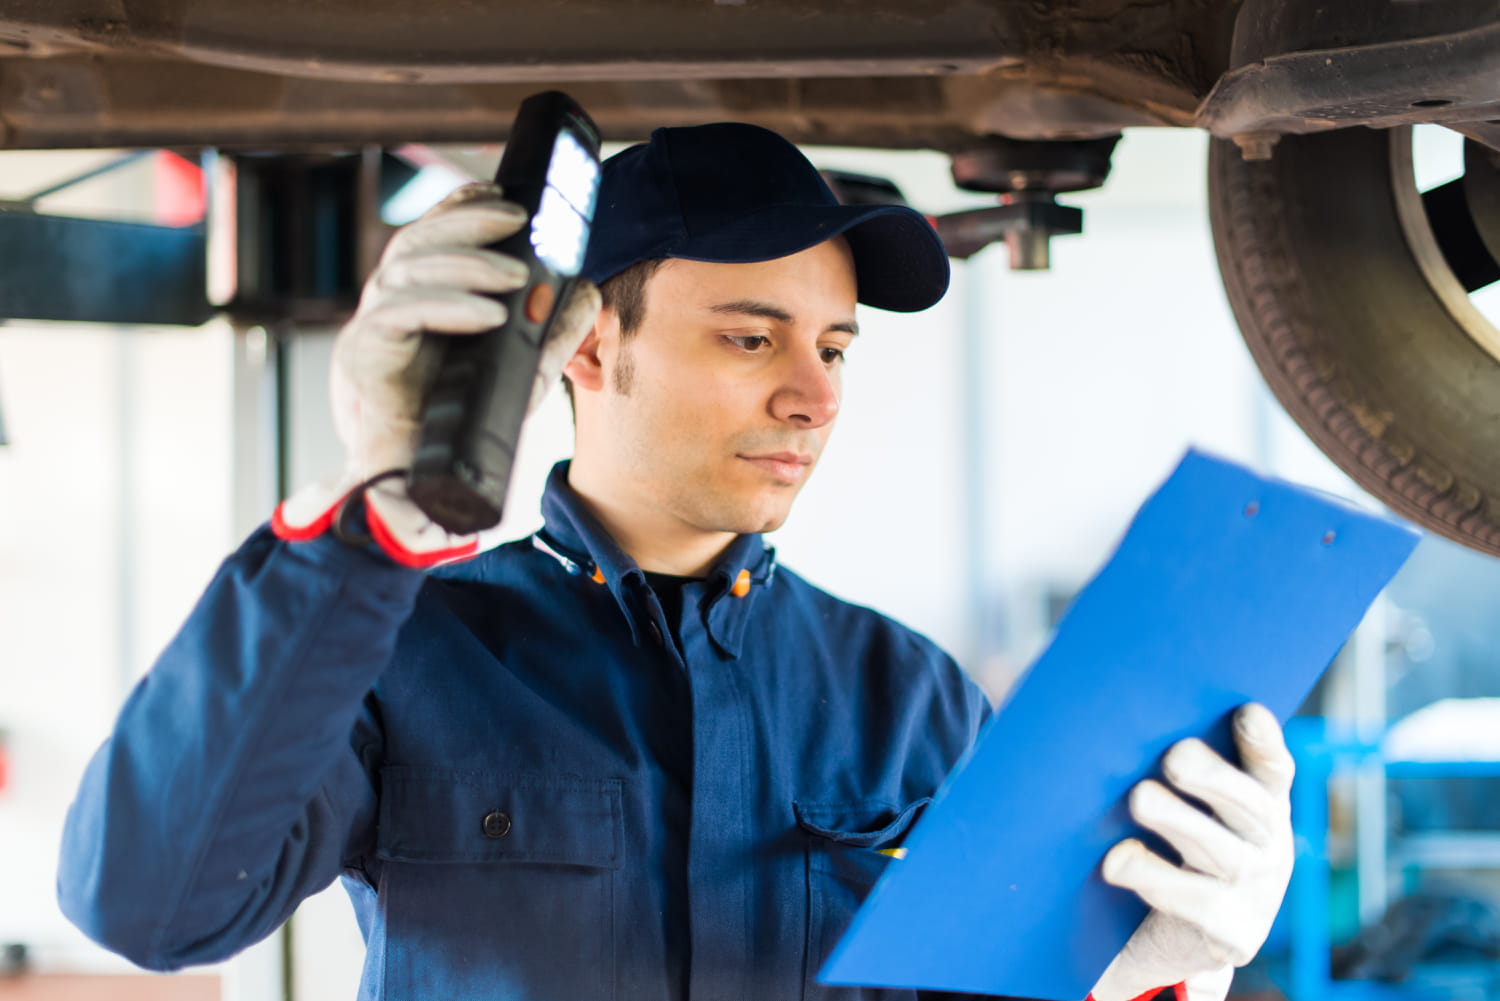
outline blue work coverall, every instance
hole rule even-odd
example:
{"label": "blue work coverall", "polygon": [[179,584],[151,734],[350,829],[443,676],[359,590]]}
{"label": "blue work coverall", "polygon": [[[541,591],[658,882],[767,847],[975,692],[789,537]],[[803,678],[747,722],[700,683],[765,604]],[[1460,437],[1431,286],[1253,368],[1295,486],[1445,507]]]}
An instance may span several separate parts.
{"label": "blue work coverall", "polygon": [[416,1001],[525,998],[552,1001],[762,1001],[913,996],[821,987],[814,976],[861,900],[926,802],[975,737],[989,709],[980,691],[929,641],[875,612],[834,599],[781,566],[758,535],[738,536],[708,578],[684,584],[678,621],[670,621],[644,575],[591,518],[567,485],[565,462],[554,469],[544,500],[545,529],[467,561],[423,574],[329,537],[289,544],[261,529],[226,561],[180,632],[126,702],[113,734],[91,761],[67,821],[59,883],[62,908],[86,933],[140,965],[161,971],[223,959],[276,930],[302,899],[342,876],[368,947],[359,998]]}

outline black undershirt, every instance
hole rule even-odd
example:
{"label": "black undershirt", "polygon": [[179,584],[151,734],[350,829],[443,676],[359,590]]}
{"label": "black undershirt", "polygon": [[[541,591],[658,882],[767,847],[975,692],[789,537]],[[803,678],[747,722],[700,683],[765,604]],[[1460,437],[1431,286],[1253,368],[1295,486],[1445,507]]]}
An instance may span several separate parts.
{"label": "black undershirt", "polygon": [[[664,934],[668,942],[677,944],[668,950],[670,968],[668,976],[679,985],[678,997],[688,997],[691,976],[688,944],[690,937],[688,905],[688,874],[685,867],[671,878],[662,916]],[[691,741],[681,748],[686,754],[662,754],[659,759],[664,771],[677,792],[665,805],[663,820],[666,826],[669,854],[685,860],[688,854],[687,833],[691,817],[692,778]],[[699,579],[652,572],[644,572],[647,583],[661,604],[670,634],[679,652],[682,648],[680,630],[685,586]],[[691,716],[691,697],[684,674],[672,670],[663,676],[670,678],[664,697],[681,700],[683,718]]]}
{"label": "black undershirt", "polygon": [[683,604],[683,589],[687,584],[699,582],[699,578],[688,577],[647,571],[643,571],[648,584],[658,598],[671,633],[679,648],[681,644],[679,624],[681,620]]}

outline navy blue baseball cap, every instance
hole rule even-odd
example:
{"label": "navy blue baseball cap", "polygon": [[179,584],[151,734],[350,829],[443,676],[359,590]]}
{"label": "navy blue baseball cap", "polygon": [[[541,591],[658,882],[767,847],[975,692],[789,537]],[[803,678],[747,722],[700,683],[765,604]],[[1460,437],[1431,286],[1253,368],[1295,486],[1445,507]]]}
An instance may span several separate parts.
{"label": "navy blue baseball cap", "polygon": [[748,263],[790,256],[842,233],[854,257],[858,300],[875,308],[914,313],[938,302],[949,283],[949,261],[941,240],[923,215],[907,207],[894,205],[841,205],[816,169],[792,143],[770,130],[740,122],[656,129],[647,143],[632,146],[604,162],[594,222],[582,274],[598,284],[641,261],[669,258],[721,263]]}

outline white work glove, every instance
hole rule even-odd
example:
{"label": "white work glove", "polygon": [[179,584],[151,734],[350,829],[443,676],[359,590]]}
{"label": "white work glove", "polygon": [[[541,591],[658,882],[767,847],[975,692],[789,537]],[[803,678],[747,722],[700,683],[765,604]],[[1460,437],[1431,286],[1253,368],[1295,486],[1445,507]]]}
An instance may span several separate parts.
{"label": "white work glove", "polygon": [[[473,183],[455,191],[419,219],[395,232],[364,287],[358,308],[334,342],[330,390],[335,427],[347,453],[342,472],[298,491],[278,508],[272,526],[283,539],[306,539],[326,531],[345,496],[375,475],[410,468],[419,435],[422,399],[436,372],[436,346],[423,332],[460,336],[483,332],[503,324],[507,309],[491,295],[514,291],[527,283],[527,270],[520,261],[485,248],[518,232],[527,222],[523,208],[503,200],[498,186]],[[419,567],[476,553],[477,535],[455,536],[430,521],[408,498],[403,477],[393,475],[366,491],[367,516],[374,539],[398,561]],[[592,326],[601,304],[594,285],[581,280],[561,309],[542,353],[526,413],[536,409]]]}
{"label": "white work glove", "polygon": [[[1275,716],[1263,706],[1253,703],[1242,706],[1233,717],[1233,731],[1243,770],[1232,765],[1198,739],[1184,740],[1173,746],[1163,759],[1163,772],[1178,792],[1155,780],[1144,780],[1132,790],[1129,809],[1138,823],[1162,837],[1182,856],[1183,865],[1174,865],[1131,838],[1114,846],[1103,860],[1103,878],[1111,884],[1135,891],[1152,909],[1091,991],[1093,1001],[1128,1001],[1159,989],[1184,984],[1188,1001],[1224,1001],[1236,967],[1247,964],[1265,942],[1288,885],[1295,859],[1289,809],[1294,765]],[[1213,817],[1183,798],[1179,792],[1209,806]]]}

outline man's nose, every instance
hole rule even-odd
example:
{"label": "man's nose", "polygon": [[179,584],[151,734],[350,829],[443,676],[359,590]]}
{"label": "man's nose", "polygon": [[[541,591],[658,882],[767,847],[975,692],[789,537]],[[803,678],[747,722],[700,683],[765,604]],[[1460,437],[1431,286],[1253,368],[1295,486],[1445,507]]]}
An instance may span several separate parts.
{"label": "man's nose", "polygon": [[839,387],[834,375],[820,357],[816,355],[810,361],[798,358],[771,400],[772,414],[779,420],[810,428],[820,427],[829,423],[836,417],[840,406]]}

